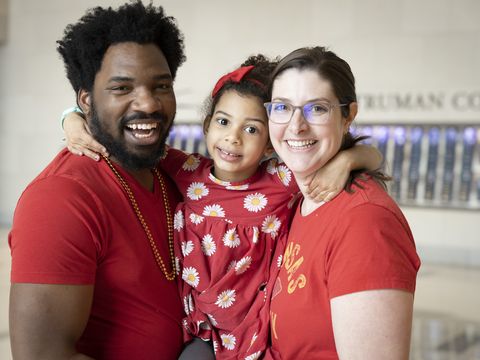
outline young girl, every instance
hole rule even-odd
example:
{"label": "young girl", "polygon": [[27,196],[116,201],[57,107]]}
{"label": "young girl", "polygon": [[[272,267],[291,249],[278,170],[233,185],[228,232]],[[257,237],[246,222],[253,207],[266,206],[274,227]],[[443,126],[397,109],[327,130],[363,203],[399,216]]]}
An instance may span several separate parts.
{"label": "young girl", "polygon": [[[204,128],[210,160],[197,154],[187,154],[169,147],[161,165],[174,179],[185,200],[178,206],[174,218],[174,234],[176,238],[177,269],[183,280],[179,285],[186,315],[183,323],[186,338],[199,337],[206,340],[212,340],[216,357],[220,359],[256,359],[262,355],[267,346],[269,319],[269,302],[274,280],[282,263],[288,228],[299,189],[287,167],[274,158],[262,161],[273,153],[268,134],[268,121],[263,103],[269,100],[267,90],[269,77],[276,64],[259,55],[248,59],[240,68],[222,77],[215,86],[208,102]],[[378,168],[380,160],[376,150],[359,146],[340,155],[326,172],[317,174],[318,177],[336,172],[335,184],[347,178],[351,168]],[[69,115],[64,123],[68,139],[72,137],[71,131],[78,133],[78,116]],[[70,145],[71,151],[89,153],[84,146]],[[80,137],[86,136],[82,120]],[[89,148],[98,151],[101,145],[95,144]]]}

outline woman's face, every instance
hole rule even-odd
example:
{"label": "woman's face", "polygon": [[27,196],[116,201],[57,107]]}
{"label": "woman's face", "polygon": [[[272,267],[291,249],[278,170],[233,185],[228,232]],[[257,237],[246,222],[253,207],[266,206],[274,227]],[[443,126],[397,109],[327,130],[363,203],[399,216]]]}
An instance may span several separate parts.
{"label": "woman's face", "polygon": [[[269,121],[270,136],[273,146],[278,154],[295,175],[297,181],[319,169],[326,163],[338,152],[341,145],[343,136],[347,131],[353,117],[347,119],[342,117],[340,107],[334,106],[327,115],[329,120],[322,124],[312,124],[308,123],[299,108],[295,110],[289,123],[283,124],[277,124]],[[272,102],[277,101],[288,103],[294,106],[302,106],[308,103],[321,102],[338,105],[339,101],[334,94],[329,82],[321,78],[315,70],[300,70],[292,68],[284,71],[274,80],[272,92]]]}

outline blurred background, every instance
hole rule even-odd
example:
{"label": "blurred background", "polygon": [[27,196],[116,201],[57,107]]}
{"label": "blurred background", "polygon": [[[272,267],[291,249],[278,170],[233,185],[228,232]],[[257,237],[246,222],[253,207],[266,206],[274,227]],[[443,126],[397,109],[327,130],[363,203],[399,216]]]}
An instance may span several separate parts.
{"label": "blurred background", "polygon": [[[411,359],[480,359],[480,70],[480,1],[476,0],[241,0],[166,0],[152,2],[164,7],[168,15],[175,17],[185,36],[186,62],[179,70],[175,84],[178,106],[176,123],[169,140],[171,144],[203,152],[199,129],[202,103],[219,77],[237,66],[250,55],[261,52],[269,56],[284,55],[298,47],[320,45],[328,47],[349,62],[356,77],[360,109],[355,132],[371,135],[370,141],[384,153],[387,171],[394,177],[389,191],[400,205],[410,223],[423,264],[418,277]],[[10,359],[8,331],[9,252],[7,238],[17,200],[24,188],[51,160],[64,145],[59,117],[63,110],[75,104],[75,95],[65,75],[55,42],[61,38],[66,25],[77,21],[87,9],[96,6],[118,6],[126,1],[102,0],[0,0],[0,359]]]}

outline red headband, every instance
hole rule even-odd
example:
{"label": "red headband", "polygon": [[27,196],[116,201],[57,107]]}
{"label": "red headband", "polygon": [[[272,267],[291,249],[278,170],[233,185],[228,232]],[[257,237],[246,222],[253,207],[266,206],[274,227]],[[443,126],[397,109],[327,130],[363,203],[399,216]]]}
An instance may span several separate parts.
{"label": "red headband", "polygon": [[[231,81],[235,83],[239,83],[247,73],[251,71],[255,67],[252,65],[248,66],[244,66],[237,69],[221,77],[217,82],[212,92],[212,98],[215,97],[218,92],[224,86],[226,82]],[[247,79],[263,87],[265,86],[260,82],[254,79]]]}

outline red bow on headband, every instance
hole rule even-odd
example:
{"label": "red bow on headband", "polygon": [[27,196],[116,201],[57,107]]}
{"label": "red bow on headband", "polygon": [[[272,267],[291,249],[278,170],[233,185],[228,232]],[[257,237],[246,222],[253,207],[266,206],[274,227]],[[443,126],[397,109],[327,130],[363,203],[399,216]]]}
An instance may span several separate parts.
{"label": "red bow on headband", "polygon": [[220,89],[224,86],[226,82],[231,81],[237,83],[241,81],[244,76],[254,68],[254,65],[249,65],[251,66],[247,66],[241,67],[221,77],[217,82],[212,92],[212,99],[217,94]]}

